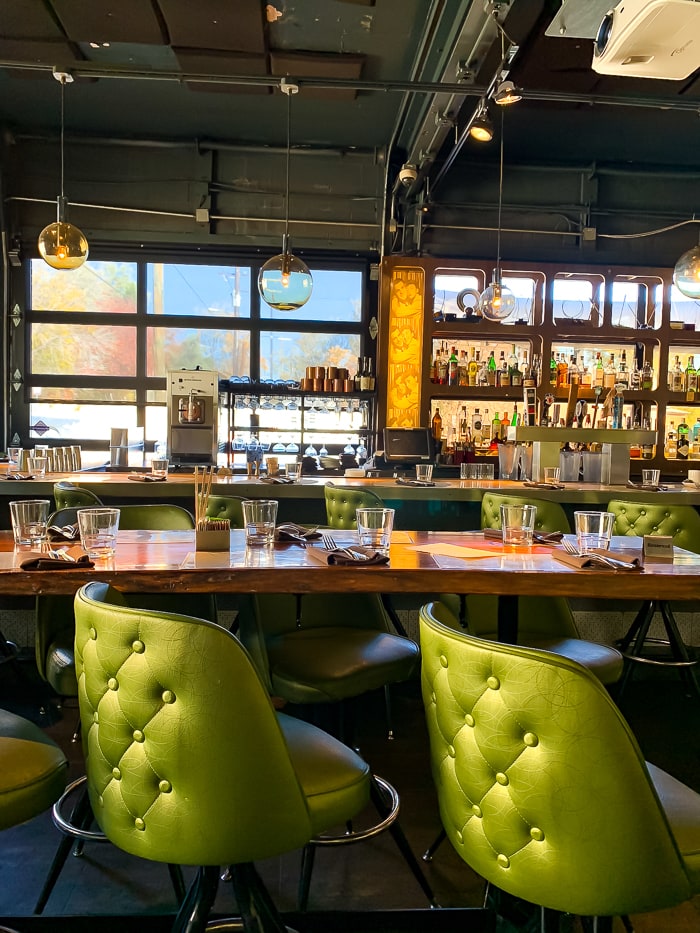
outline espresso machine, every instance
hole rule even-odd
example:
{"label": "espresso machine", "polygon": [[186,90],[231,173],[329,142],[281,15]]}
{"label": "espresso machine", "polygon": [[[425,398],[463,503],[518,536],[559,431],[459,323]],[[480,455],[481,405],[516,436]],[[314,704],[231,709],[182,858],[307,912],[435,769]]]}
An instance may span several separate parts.
{"label": "espresso machine", "polygon": [[216,465],[218,448],[217,430],[218,418],[218,385],[219,377],[217,372],[195,369],[168,371],[167,406],[168,436],[167,443],[169,461],[176,465]]}

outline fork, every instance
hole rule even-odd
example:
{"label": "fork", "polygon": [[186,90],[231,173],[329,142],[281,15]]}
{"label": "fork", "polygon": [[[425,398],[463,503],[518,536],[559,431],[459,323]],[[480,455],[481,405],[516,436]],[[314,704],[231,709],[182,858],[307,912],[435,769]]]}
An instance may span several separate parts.
{"label": "fork", "polygon": [[322,533],[322,542],[325,549],[329,551],[335,551],[344,555],[355,561],[361,561],[369,559],[366,555],[347,547],[338,547],[338,546],[334,538],[328,533]]}
{"label": "fork", "polygon": [[565,551],[574,556],[587,558],[600,563],[613,569],[619,569],[624,566],[624,563],[597,553],[585,554],[579,551],[577,547],[570,541],[563,539],[562,543]]}

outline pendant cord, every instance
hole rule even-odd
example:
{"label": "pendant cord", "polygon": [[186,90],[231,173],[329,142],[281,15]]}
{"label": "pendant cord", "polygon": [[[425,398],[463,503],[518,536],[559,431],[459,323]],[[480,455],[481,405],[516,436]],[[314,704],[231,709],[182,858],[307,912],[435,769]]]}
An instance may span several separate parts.
{"label": "pendant cord", "polygon": [[498,209],[497,232],[497,249],[496,272],[496,278],[499,285],[501,284],[501,234],[502,212],[503,188],[504,162],[504,112],[502,108],[500,113],[501,121],[500,146],[499,169],[499,192]]}
{"label": "pendant cord", "polygon": [[292,94],[288,91],[286,92],[287,100],[287,143],[286,166],[286,184],[285,207],[285,251],[287,247],[289,232],[289,216],[290,210],[289,206],[290,194],[290,161],[291,139],[291,100]]}
{"label": "pendant cord", "polygon": [[62,77],[61,82],[61,115],[60,138],[60,187],[61,197],[63,200],[64,194],[64,143],[65,121],[64,117],[65,109],[65,81]]}

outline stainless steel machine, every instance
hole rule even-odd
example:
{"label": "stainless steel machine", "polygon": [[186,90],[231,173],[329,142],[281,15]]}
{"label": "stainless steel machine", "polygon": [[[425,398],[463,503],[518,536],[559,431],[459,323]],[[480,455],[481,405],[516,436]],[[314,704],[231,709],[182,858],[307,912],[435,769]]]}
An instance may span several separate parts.
{"label": "stainless steel machine", "polygon": [[218,386],[219,376],[217,372],[196,369],[168,371],[167,408],[168,430],[167,445],[169,458],[172,463],[182,465],[216,465],[218,448],[217,432],[218,418]]}

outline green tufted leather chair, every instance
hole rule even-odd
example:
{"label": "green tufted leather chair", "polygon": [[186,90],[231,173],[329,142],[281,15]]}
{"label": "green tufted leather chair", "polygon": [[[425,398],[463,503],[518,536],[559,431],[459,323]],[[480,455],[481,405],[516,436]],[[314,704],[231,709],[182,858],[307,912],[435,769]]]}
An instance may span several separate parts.
{"label": "green tufted leather chair", "polygon": [[455,850],[472,869],[497,888],[545,908],[576,915],[606,917],[652,911],[676,905],[700,892],[700,795],[643,759],[633,734],[600,682],[576,662],[547,652],[474,638],[443,623],[444,607],[434,603],[421,609],[422,688],[429,735],[432,768],[442,822]]}
{"label": "green tufted leather chair", "polygon": [[211,495],[208,500],[206,514],[206,518],[217,519],[229,519],[231,528],[244,528],[241,503],[245,501],[245,497]]}
{"label": "green tufted leather chair", "polygon": [[63,752],[40,728],[28,720],[4,709],[0,709],[0,831],[24,822],[49,809],[64,791],[68,768],[68,762]]}
{"label": "green tufted leather chair", "polygon": [[369,767],[355,752],[314,726],[276,712],[247,652],[230,632],[203,619],[126,607],[119,593],[96,581],[76,593],[76,654],[83,743],[90,800],[98,823],[112,843],[138,857],[200,868],[180,911],[173,930],[202,931],[215,896],[220,866],[229,864],[245,930],[263,930],[250,915],[275,915],[274,907],[251,863],[308,845],[328,830],[357,816],[369,801],[372,785]]}
{"label": "green tufted leather chair", "polygon": [[384,508],[384,503],[380,497],[369,490],[356,487],[338,485],[328,482],[324,488],[327,521],[328,527],[336,529],[356,529],[356,508]]}
{"label": "green tufted leather chair", "polygon": [[[611,647],[581,639],[567,599],[561,597],[518,597],[518,643],[554,652],[573,659],[587,667],[606,685],[617,683],[623,672],[623,659],[619,651]],[[571,532],[568,519],[561,505],[557,502],[529,497],[509,496],[486,492],[482,499],[481,528],[501,528],[500,504],[530,503],[537,507],[536,529],[543,532]],[[467,595],[465,602],[465,627],[470,634],[489,639],[497,639],[497,625],[498,597],[487,595]],[[455,598],[451,597],[445,600],[455,612]]]}
{"label": "green tufted leather chair", "polygon": [[78,487],[67,481],[59,481],[53,484],[53,493],[56,510],[67,508],[98,507],[102,506],[103,502],[97,495],[86,489]]}
{"label": "green tufted leather chair", "polygon": [[[75,622],[72,596],[56,595],[38,595],[35,602],[35,657],[39,674],[51,687],[61,700],[78,695],[74,653]],[[160,503],[155,505],[143,504],[120,506],[120,530],[185,530],[194,528],[193,516],[186,509],[172,504]],[[213,594],[159,594],[138,594],[139,605],[145,608],[182,611],[216,621],[216,602]],[[73,842],[67,837],[61,840],[49,875],[35,907],[35,914],[43,911]],[[50,517],[50,524],[65,525],[77,521],[77,509],[64,508]]]}
{"label": "green tufted leather chair", "polygon": [[[669,601],[663,600],[644,601],[627,632],[620,641],[620,647],[628,661],[619,689],[618,700],[628,684],[637,663],[661,665],[675,669],[680,673],[688,693],[700,696],[700,686],[696,672],[698,659],[683,641]],[[615,515],[614,534],[626,536],[663,535],[671,536],[675,546],[700,553],[700,515],[692,505],[668,505],[663,503],[616,500],[608,502],[607,510]],[[656,614],[660,614],[666,637],[662,640],[650,637],[649,631]],[[659,645],[663,645],[662,652],[658,651]]]}

